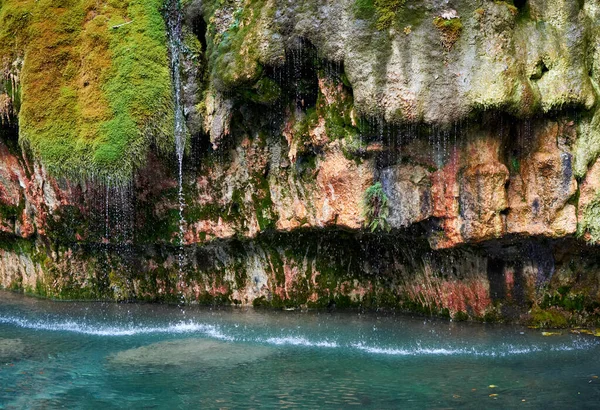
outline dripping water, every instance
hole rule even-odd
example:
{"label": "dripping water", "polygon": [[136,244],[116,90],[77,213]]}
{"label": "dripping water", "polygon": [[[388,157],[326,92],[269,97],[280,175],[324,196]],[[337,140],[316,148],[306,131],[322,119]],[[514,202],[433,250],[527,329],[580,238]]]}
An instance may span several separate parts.
{"label": "dripping water", "polygon": [[178,279],[178,286],[180,290],[180,306],[185,302],[183,291],[184,286],[183,277],[183,269],[185,261],[184,248],[184,242],[185,220],[184,216],[185,204],[183,189],[183,160],[185,149],[186,126],[184,116],[181,92],[182,88],[181,71],[182,33],[182,17],[179,0],[169,0],[166,12],[166,18],[168,29],[169,49],[171,61],[171,69],[173,86],[175,118],[174,125],[174,134],[178,167],[178,194],[179,216],[178,243],[179,247],[178,252],[178,266],[179,270]]}
{"label": "dripping water", "polygon": [[118,271],[122,275],[124,287],[120,290],[124,292],[118,297],[129,297],[129,293],[132,288],[131,278],[133,273],[132,267],[135,255],[133,243],[134,239],[135,212],[133,183],[116,182],[109,177],[100,183],[92,181],[90,194],[94,204],[93,209],[102,210],[98,215],[92,215],[93,220],[91,224],[104,225],[103,231],[99,238],[98,248],[102,256],[99,262],[103,268],[97,272],[98,287],[110,286],[109,272]]}

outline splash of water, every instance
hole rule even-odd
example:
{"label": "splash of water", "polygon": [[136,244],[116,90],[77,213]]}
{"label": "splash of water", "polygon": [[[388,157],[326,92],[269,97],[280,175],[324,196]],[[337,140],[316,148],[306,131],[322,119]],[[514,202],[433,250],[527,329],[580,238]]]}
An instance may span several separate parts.
{"label": "splash of water", "polygon": [[115,338],[142,335],[195,335],[210,339],[242,343],[256,343],[274,346],[284,346],[339,350],[361,352],[368,355],[401,356],[419,357],[424,356],[464,356],[498,358],[554,352],[568,352],[595,349],[600,345],[600,341],[587,337],[564,337],[558,342],[537,341],[533,342],[502,343],[491,346],[484,343],[455,341],[442,343],[438,341],[423,344],[414,340],[388,344],[375,341],[366,342],[354,339],[345,340],[333,336],[325,339],[298,332],[288,332],[282,329],[275,335],[257,335],[253,333],[240,333],[228,326],[189,320],[159,324],[125,323],[100,323],[84,319],[63,319],[49,316],[44,319],[30,319],[18,316],[0,314],[0,324],[16,326],[22,328],[42,331],[75,333],[93,336]]}

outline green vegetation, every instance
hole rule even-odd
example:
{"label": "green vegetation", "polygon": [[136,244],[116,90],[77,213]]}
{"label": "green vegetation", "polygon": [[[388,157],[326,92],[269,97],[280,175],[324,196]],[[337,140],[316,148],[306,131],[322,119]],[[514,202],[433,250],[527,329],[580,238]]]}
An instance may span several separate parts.
{"label": "green vegetation", "polygon": [[0,60],[11,63],[23,60],[21,79],[22,102],[19,115],[21,143],[30,147],[52,173],[76,178],[86,176],[124,180],[128,179],[135,168],[143,162],[150,142],[155,141],[159,147],[167,147],[172,133],[172,93],[167,51],[165,25],[161,14],[162,0],[113,0],[106,2],[91,0],[64,0],[59,2],[47,0],[4,0],[0,5]]}
{"label": "green vegetation", "polygon": [[600,193],[594,200],[583,208],[582,216],[579,220],[577,233],[579,237],[584,237],[589,243],[598,243],[600,240]]}
{"label": "green vegetation", "polygon": [[434,26],[440,31],[442,44],[447,51],[450,51],[454,45],[459,39],[463,29],[463,25],[460,18],[445,19],[441,17],[435,17],[433,21]]}
{"label": "green vegetation", "polygon": [[564,328],[568,326],[568,322],[567,318],[563,313],[558,310],[554,308],[543,310],[537,307],[531,310],[529,324],[534,327],[541,328]]}
{"label": "green vegetation", "polygon": [[220,27],[219,24],[223,24],[215,14],[218,9],[227,6],[232,6],[225,0],[214,0],[206,4],[207,15],[211,15],[208,22],[207,37],[212,41],[208,42],[208,53],[211,64],[210,70],[214,78],[218,79],[221,87],[228,89],[255,83],[261,76],[263,69],[259,61],[260,33],[262,26],[260,22],[263,17],[268,17],[273,10],[267,5],[265,0],[247,1],[239,8],[234,11],[228,27]]}
{"label": "green vegetation", "polygon": [[462,311],[457,311],[452,318],[455,322],[467,321],[469,319],[469,315],[466,312]]}
{"label": "green vegetation", "polygon": [[390,27],[396,18],[397,11],[406,3],[406,0],[355,0],[354,13],[356,18],[366,20],[370,20],[376,16],[375,27],[379,30],[383,30]]}
{"label": "green vegetation", "polygon": [[516,16],[519,12],[519,9],[515,6],[514,5],[512,0],[508,2],[507,1],[499,0],[494,0],[494,3],[498,4],[505,5],[511,13],[512,14]]}
{"label": "green vegetation", "polygon": [[381,183],[377,182],[365,191],[363,207],[364,205],[364,212],[367,227],[373,232],[377,230],[390,231],[391,228],[387,220],[389,213],[388,198],[384,191]]}
{"label": "green vegetation", "polygon": [[352,95],[339,87],[342,83],[341,80],[327,78],[323,72],[320,77],[325,79],[327,86],[330,90],[332,101],[328,101],[322,93],[320,93],[317,102],[317,109],[319,113],[325,120],[325,125],[328,137],[333,140],[341,139],[358,134],[358,129],[353,125],[352,114],[354,103]]}
{"label": "green vegetation", "polygon": [[563,286],[556,291],[551,293],[546,293],[540,306],[543,309],[547,309],[551,307],[558,307],[570,312],[580,312],[584,310],[585,306],[585,297],[581,294],[576,294],[571,292],[571,288],[567,286]]}
{"label": "green vegetation", "polygon": [[251,87],[244,88],[240,90],[241,95],[246,99],[255,103],[265,105],[271,105],[278,101],[281,96],[282,91],[278,83],[267,77],[263,77]]}
{"label": "green vegetation", "polygon": [[573,168],[576,177],[583,178],[587,172],[588,167],[592,165],[600,155],[600,108],[591,119],[581,120],[578,129],[578,137],[575,143],[574,150],[574,161]]}

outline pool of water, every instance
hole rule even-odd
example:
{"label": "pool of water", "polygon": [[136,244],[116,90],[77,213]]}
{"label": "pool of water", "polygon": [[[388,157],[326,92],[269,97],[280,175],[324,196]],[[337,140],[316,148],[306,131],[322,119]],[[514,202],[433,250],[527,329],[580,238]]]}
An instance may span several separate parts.
{"label": "pool of water", "polygon": [[184,312],[173,306],[153,305],[49,302],[0,291],[0,408],[207,408],[346,408],[355,406],[365,408],[541,408],[598,408],[600,400],[600,338],[563,332],[559,335],[543,336],[541,331],[521,327],[459,323],[416,317],[350,313],[286,312],[256,310],[189,308]]}

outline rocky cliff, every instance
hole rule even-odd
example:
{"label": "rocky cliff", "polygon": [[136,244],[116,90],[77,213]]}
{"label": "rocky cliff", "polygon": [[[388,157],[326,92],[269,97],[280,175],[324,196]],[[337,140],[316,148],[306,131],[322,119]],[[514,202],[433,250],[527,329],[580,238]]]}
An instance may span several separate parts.
{"label": "rocky cliff", "polygon": [[[446,315],[459,319],[524,321],[547,327],[596,322],[600,316],[600,115],[600,2],[596,0],[453,0],[303,0],[192,0],[170,8],[157,1],[1,1],[0,50],[4,80],[0,86],[0,285],[50,297],[131,300],[154,300],[284,307],[360,306],[367,308],[392,308]],[[185,154],[181,179],[175,151],[173,110],[181,104],[186,119]],[[168,28],[181,15],[184,23],[176,39]],[[183,78],[181,93],[173,91],[173,69]],[[169,65],[174,48],[180,55],[178,66]]]}

